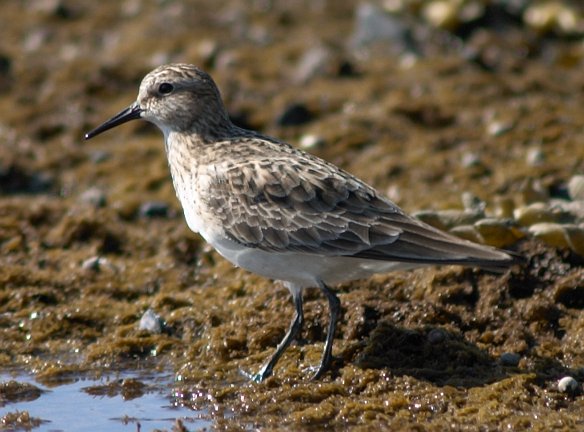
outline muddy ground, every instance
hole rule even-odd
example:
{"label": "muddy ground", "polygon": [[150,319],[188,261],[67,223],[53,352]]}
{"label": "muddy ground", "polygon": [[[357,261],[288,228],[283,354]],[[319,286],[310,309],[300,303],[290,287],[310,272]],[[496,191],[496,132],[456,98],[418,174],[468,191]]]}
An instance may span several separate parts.
{"label": "muddy ground", "polygon": [[[148,124],[128,124],[86,143],[82,134],[134,101],[140,79],[152,68],[167,61],[199,64],[215,77],[235,122],[289,141],[343,167],[383,191],[407,211],[461,208],[461,194],[469,191],[485,202],[487,213],[495,214],[501,201],[518,208],[533,201],[565,197],[569,179],[584,172],[584,45],[579,33],[528,25],[521,12],[492,7],[470,20],[459,19],[440,29],[423,20],[417,8],[395,15],[393,31],[376,33],[377,24],[358,25],[356,5],[350,2],[217,1],[95,2],[13,0],[2,2],[0,46],[0,369],[31,371],[42,382],[65,382],[81,376],[147,368],[175,370],[179,385],[170,390],[178,402],[207,410],[219,429],[280,429],[376,427],[406,430],[584,430],[584,348],[584,258],[568,249],[555,248],[528,235],[507,247],[525,254],[529,264],[500,276],[458,267],[434,268],[379,276],[337,287],[343,308],[333,351],[338,358],[331,373],[318,382],[307,381],[304,369],[318,362],[326,330],[327,306],[317,291],[306,293],[306,324],[301,341],[286,352],[271,378],[261,384],[249,383],[240,372],[257,370],[284,334],[293,312],[288,292],[276,284],[232,267],[186,227],[170,181],[160,132]],[[137,329],[141,317],[149,307],[166,321],[159,335]],[[581,383],[574,392],[558,392],[557,381],[568,374]],[[372,14],[388,19],[378,8]]]}

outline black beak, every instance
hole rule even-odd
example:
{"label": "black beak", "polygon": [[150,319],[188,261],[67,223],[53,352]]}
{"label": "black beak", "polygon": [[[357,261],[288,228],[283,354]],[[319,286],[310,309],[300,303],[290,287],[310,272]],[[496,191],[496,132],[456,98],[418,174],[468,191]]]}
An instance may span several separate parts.
{"label": "black beak", "polygon": [[130,106],[117,114],[99,126],[84,135],[86,140],[90,139],[110,129],[127,122],[133,120],[142,118],[141,117],[142,110],[136,102]]}

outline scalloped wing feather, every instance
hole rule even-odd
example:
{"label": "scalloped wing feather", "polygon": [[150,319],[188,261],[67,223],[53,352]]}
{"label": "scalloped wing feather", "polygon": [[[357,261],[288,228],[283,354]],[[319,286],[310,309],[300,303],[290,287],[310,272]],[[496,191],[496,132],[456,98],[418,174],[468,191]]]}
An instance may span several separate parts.
{"label": "scalloped wing feather", "polygon": [[[390,227],[383,221],[395,214],[402,214],[400,209],[388,201],[378,197],[374,190],[350,175],[323,161],[318,160],[321,169],[316,171],[307,164],[291,164],[289,159],[274,159],[270,158],[250,161],[232,166],[208,186],[210,195],[205,204],[216,211],[215,215],[220,218],[226,237],[247,247],[276,252],[302,252],[320,254],[350,256],[375,246],[392,244],[400,237],[401,230]],[[229,208],[229,212],[219,210]]]}
{"label": "scalloped wing feather", "polygon": [[323,160],[288,146],[269,152],[271,142],[264,142],[263,154],[248,155],[239,162],[225,167],[221,172],[214,171],[215,177],[207,186],[206,193],[200,198],[205,200],[205,205],[221,223],[225,237],[243,246],[278,253],[297,252],[320,255],[353,257],[370,260],[397,261],[425,264],[466,264],[498,269],[513,263],[513,257],[505,252],[457,238],[423,223],[407,215],[389,200],[379,196],[375,190],[350,174]]}

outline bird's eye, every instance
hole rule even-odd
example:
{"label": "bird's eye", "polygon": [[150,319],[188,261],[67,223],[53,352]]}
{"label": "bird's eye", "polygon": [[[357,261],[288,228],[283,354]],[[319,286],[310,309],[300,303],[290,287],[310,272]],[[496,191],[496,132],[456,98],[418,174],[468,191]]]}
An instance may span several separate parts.
{"label": "bird's eye", "polygon": [[167,83],[164,83],[160,84],[158,89],[159,93],[164,95],[169,94],[174,90],[174,88],[172,84]]}

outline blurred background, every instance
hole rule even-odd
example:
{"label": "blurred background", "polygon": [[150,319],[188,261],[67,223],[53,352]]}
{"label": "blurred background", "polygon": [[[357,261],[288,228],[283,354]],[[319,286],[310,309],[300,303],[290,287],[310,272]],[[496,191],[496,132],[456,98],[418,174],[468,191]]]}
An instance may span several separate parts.
{"label": "blurred background", "polygon": [[[152,162],[141,158],[146,151],[160,152],[159,137],[151,126],[135,125],[121,129],[97,142],[83,143],[82,133],[133,101],[141,78],[152,68],[167,62],[191,62],[205,69],[217,80],[232,116],[236,123],[290,140],[338,164],[388,192],[396,201],[410,209],[459,205],[459,191],[488,192],[480,198],[488,200],[492,191],[509,189],[511,181],[566,169],[566,177],[577,168],[566,161],[564,148],[577,148],[580,71],[584,47],[580,39],[584,24],[578,1],[441,1],[389,0],[384,2],[174,1],[125,1],[109,5],[58,0],[5,2],[0,30],[2,134],[4,172],[11,163],[22,178],[3,177],[3,188],[7,192],[39,188],[67,196],[80,192],[91,183],[104,183],[113,195],[134,170],[146,183]],[[106,158],[102,153],[113,154],[123,172],[98,174],[95,159]],[[448,192],[439,197],[425,192],[439,183],[433,193]],[[165,195],[170,191],[168,180],[161,180]],[[556,113],[569,105],[566,116]],[[128,139],[140,133],[141,139]]]}

